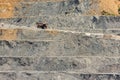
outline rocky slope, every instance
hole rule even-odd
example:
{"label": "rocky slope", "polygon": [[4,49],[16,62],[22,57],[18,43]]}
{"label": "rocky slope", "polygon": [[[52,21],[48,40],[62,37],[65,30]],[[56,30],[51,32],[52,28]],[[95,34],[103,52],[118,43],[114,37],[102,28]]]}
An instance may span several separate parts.
{"label": "rocky slope", "polygon": [[[120,27],[119,6],[119,0],[61,0],[5,0],[0,0],[0,7],[0,79],[3,80],[120,80]],[[36,22],[41,22],[47,25],[47,29],[37,28]]]}

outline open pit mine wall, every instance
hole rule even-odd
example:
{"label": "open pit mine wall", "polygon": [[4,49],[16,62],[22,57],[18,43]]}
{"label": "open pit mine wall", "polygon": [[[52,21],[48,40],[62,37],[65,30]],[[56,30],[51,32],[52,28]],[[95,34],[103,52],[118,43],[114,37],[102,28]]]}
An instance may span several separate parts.
{"label": "open pit mine wall", "polygon": [[[120,0],[0,0],[0,80],[120,80],[120,15]],[[36,27],[36,22],[41,22],[47,25],[47,29],[41,29]]]}

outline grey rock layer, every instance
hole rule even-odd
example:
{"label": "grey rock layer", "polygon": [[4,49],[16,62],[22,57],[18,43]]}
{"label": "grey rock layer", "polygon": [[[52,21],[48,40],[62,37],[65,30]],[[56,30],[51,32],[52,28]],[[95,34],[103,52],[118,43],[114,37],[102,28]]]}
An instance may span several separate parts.
{"label": "grey rock layer", "polygon": [[16,73],[12,72],[0,72],[0,79],[3,80],[16,80],[17,76],[16,77]]}
{"label": "grey rock layer", "polygon": [[66,73],[46,73],[42,74],[38,73],[34,74],[36,73],[24,73],[20,74],[20,79],[17,79],[19,80],[23,79],[21,80],[29,80],[27,79],[31,80],[35,80],[39,79],[42,80],[40,79],[45,80],[51,80],[49,79],[54,80],[119,80],[120,79],[120,75],[118,74],[81,74],[77,73],[79,74],[75,73],[70,73],[72,74]]}
{"label": "grey rock layer", "polygon": [[49,30],[50,29],[57,29],[72,30],[78,31],[85,30],[85,29],[88,30],[90,29],[95,30],[100,29],[105,31],[107,29],[118,29],[120,28],[119,24],[120,26],[120,17],[118,16],[82,16],[78,14],[69,14],[71,15],[66,15],[50,16],[46,15],[46,16],[44,15],[36,17],[30,17],[12,18],[4,19],[0,19],[0,23],[1,23],[0,25],[2,25],[4,26],[0,28],[8,27],[11,28],[15,27],[13,28],[18,28],[19,26],[19,28],[24,26],[25,27],[34,27],[32,28],[36,27],[36,22],[39,22],[40,21],[46,24],[47,24]]}
{"label": "grey rock layer", "polygon": [[53,2],[54,1],[48,2],[33,2],[23,3],[21,2],[17,4],[16,5],[14,10],[15,12],[14,11],[15,16],[20,16],[18,17],[23,16],[32,16],[47,15],[56,15],[63,14],[65,15],[73,13],[83,14],[83,15],[90,11],[91,10],[95,10],[96,12],[99,11],[99,7],[97,6],[99,6],[97,0],[94,1],[94,2],[90,0],[91,1],[82,0],[84,1],[80,0],[63,0],[65,1]]}
{"label": "grey rock layer", "polygon": [[0,79],[5,80],[92,80],[90,79],[95,80],[119,80],[120,79],[120,75],[118,74],[88,74],[74,73],[66,73],[68,72],[60,73],[48,73],[50,72],[46,73],[42,73],[30,72],[22,72],[18,73],[12,72],[0,72]]}
{"label": "grey rock layer", "polygon": [[29,56],[37,54],[45,54],[43,53],[47,50],[49,43],[49,42],[42,41],[40,42],[34,41],[36,42],[32,41],[33,42],[29,41],[0,41],[0,46],[1,44],[0,49],[0,55],[3,56]]}
{"label": "grey rock layer", "polygon": [[20,71],[25,72],[25,71],[30,72],[28,71],[37,72],[44,72],[42,73],[49,72],[55,72],[53,71],[60,72],[66,72],[71,73],[69,72],[76,73],[83,73],[81,74],[92,73],[96,74],[99,73],[120,73],[120,58],[116,58],[100,57],[33,57],[35,58],[31,57],[1,57],[0,60],[0,71],[13,71],[22,72]]}
{"label": "grey rock layer", "polygon": [[[0,56],[37,56],[56,56],[119,56],[120,50],[120,40],[113,39],[109,39],[109,37],[108,35],[108,39],[103,37],[102,38],[98,38],[95,36],[86,36],[85,34],[81,34],[65,33],[59,34],[61,35],[54,35],[52,39],[44,41],[45,40],[41,39],[40,40],[41,36],[38,36],[38,38],[36,34],[36,36],[38,39],[39,40],[34,39],[35,37],[34,35],[34,37],[30,35],[29,36],[28,40],[22,39],[24,40],[17,40],[9,41],[1,40],[0,43]],[[23,37],[24,39],[24,36]],[[33,41],[32,39],[33,38]]]}

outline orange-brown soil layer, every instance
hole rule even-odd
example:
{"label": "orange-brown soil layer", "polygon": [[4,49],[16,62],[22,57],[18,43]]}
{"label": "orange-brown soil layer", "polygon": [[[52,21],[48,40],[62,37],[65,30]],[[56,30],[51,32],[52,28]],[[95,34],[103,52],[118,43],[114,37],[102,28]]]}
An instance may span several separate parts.
{"label": "orange-brown soil layer", "polygon": [[18,30],[16,29],[0,29],[0,40],[16,40],[17,38],[17,34]]}
{"label": "orange-brown soil layer", "polygon": [[120,0],[100,0],[100,9],[101,13],[102,11],[106,12],[110,14],[119,15],[118,9],[120,8]]}

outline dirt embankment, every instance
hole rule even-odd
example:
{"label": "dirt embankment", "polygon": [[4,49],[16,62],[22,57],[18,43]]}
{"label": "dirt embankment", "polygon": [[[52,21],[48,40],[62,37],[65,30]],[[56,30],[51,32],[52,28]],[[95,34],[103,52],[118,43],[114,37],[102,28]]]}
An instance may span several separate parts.
{"label": "dirt embankment", "polygon": [[18,30],[16,29],[0,29],[0,40],[16,40],[17,38],[17,34]]}
{"label": "dirt embankment", "polygon": [[120,15],[119,11],[120,7],[120,0],[100,0],[100,10],[102,14],[111,15],[109,14],[114,15]]}
{"label": "dirt embankment", "polygon": [[19,2],[21,0],[0,0],[0,17],[4,18],[8,18],[13,16],[14,12],[14,10],[15,2]]}

